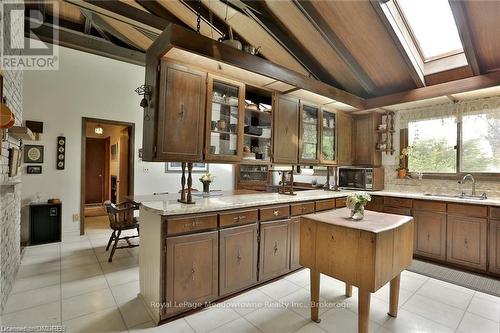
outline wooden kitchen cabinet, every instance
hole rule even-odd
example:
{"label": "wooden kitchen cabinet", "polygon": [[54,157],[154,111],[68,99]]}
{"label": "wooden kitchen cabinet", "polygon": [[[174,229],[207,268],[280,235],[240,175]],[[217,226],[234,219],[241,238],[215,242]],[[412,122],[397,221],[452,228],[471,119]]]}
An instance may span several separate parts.
{"label": "wooden kitchen cabinet", "polygon": [[309,163],[314,164],[319,163],[320,157],[320,108],[316,105],[301,101],[300,104],[299,139],[299,163]]}
{"label": "wooden kitchen cabinet", "polygon": [[383,212],[384,206],[384,198],[379,196],[373,196],[372,194],[371,199],[371,201],[367,203],[367,204],[365,207],[366,210],[370,210],[378,212]]}
{"label": "wooden kitchen cabinet", "polygon": [[184,302],[191,303],[201,303],[213,300],[218,297],[218,231],[210,232],[167,238],[166,242],[167,246],[167,256],[166,265],[167,269],[166,280],[166,302],[172,306],[166,308],[166,312],[167,316],[190,309],[189,305],[181,306]]}
{"label": "wooden kitchen cabinet", "polygon": [[424,257],[445,261],[446,259],[446,220],[447,222],[446,212],[439,212],[418,210],[414,210],[413,214],[415,230],[414,231],[414,254]]}
{"label": "wooden kitchen cabinet", "polygon": [[289,229],[290,219],[267,222],[262,222],[260,226],[260,247],[259,270],[259,281],[267,280],[284,274],[289,271],[290,256],[289,237]]}
{"label": "wooden kitchen cabinet", "polygon": [[320,123],[320,163],[322,164],[329,165],[336,164],[337,160],[337,120],[335,111],[322,108],[321,112]]}
{"label": "wooden kitchen cabinet", "polygon": [[354,159],[353,163],[356,165],[381,166],[382,158],[381,152],[376,150],[376,146],[378,139],[378,133],[376,132],[378,125],[382,122],[381,114],[373,112],[371,113],[354,117],[353,138],[354,136]]}
{"label": "wooden kitchen cabinet", "polygon": [[220,254],[220,270],[219,274],[220,284],[220,296],[224,296],[246,288],[256,283],[257,279],[258,249],[258,223],[225,229],[220,231],[220,244],[219,248]]}
{"label": "wooden kitchen cabinet", "polygon": [[448,262],[484,271],[487,266],[487,219],[456,215],[448,215],[447,226],[447,251],[446,258]]}
{"label": "wooden kitchen cabinet", "polygon": [[338,110],[337,114],[337,163],[340,165],[351,165],[353,162],[353,117],[345,112],[339,111]]}
{"label": "wooden kitchen cabinet", "polygon": [[489,225],[489,238],[488,242],[489,242],[489,263],[488,272],[495,274],[500,274],[500,220],[490,220]]}
{"label": "wooden kitchen cabinet", "polygon": [[158,94],[157,106],[156,111],[153,102],[145,109],[143,139],[143,161],[174,161],[199,162],[203,160],[203,142],[205,107],[206,81],[206,73],[195,71],[179,65],[161,61],[159,76],[158,91],[154,92]]}
{"label": "wooden kitchen cabinet", "polygon": [[274,163],[298,164],[299,129],[299,100],[287,96],[279,95],[275,95],[274,99],[273,122],[273,159]]}
{"label": "wooden kitchen cabinet", "polygon": [[235,162],[241,160],[243,151],[243,129],[245,85],[239,82],[223,79],[210,75],[208,75],[207,106],[205,161],[218,162]]}
{"label": "wooden kitchen cabinet", "polygon": [[290,236],[290,270],[299,269],[301,266],[299,262],[300,246],[300,217],[295,217],[290,220],[290,228],[289,226],[290,233],[289,238]]}

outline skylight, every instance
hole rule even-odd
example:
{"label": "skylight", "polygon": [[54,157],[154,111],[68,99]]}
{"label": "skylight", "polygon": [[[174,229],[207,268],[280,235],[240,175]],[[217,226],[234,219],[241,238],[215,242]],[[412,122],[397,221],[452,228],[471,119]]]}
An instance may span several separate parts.
{"label": "skylight", "polygon": [[397,4],[411,31],[424,61],[428,61],[463,52],[463,48],[448,0],[397,0]]}

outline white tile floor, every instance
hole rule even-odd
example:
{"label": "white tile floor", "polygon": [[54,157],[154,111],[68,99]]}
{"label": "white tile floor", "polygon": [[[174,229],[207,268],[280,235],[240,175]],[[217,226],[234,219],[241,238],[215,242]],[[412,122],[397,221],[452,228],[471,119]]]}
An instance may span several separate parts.
{"label": "white tile floor", "polygon": [[[247,292],[218,305],[156,328],[136,294],[139,293],[137,248],[117,251],[112,264],[107,262],[108,253],[104,250],[109,234],[108,230],[100,227],[89,230],[87,235],[82,237],[74,233],[65,235],[62,243],[27,248],[13,289],[2,317],[2,326],[64,325],[67,332],[180,332],[276,333],[357,332],[357,296],[355,288],[353,298],[347,299],[343,296],[344,284],[323,275],[321,281],[321,300],[329,305],[320,310],[321,323],[317,324],[308,321],[309,275],[306,269],[272,283]],[[387,315],[389,290],[387,285],[372,296],[370,332],[486,332],[499,333],[500,309],[500,298],[492,296],[406,271],[402,275],[400,298],[400,308],[398,318],[391,318]]]}

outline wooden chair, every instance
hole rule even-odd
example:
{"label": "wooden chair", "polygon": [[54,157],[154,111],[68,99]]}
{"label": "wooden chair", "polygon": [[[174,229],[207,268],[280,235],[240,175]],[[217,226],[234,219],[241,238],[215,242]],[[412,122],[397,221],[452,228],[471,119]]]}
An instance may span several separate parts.
{"label": "wooden chair", "polygon": [[[111,229],[113,230],[107,245],[106,250],[107,252],[113,241],[113,246],[109,257],[108,262],[112,262],[112,258],[116,249],[131,248],[139,246],[138,244],[131,244],[129,239],[139,237],[139,223],[133,212],[139,208],[136,204],[129,202],[120,203],[116,205],[107,200],[104,204],[108,215]],[[131,236],[120,237],[122,230],[137,229],[137,235]],[[117,246],[120,240],[125,240],[128,244],[125,246]]]}

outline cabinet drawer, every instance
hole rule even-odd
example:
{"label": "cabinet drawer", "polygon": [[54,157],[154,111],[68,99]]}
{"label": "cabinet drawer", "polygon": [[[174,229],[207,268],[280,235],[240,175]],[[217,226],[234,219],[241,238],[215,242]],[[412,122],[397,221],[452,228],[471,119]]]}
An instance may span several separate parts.
{"label": "cabinet drawer", "polygon": [[289,216],[289,211],[290,209],[288,205],[282,205],[280,206],[275,206],[267,208],[260,209],[260,220],[263,221],[267,221],[281,219],[288,218]]}
{"label": "cabinet drawer", "polygon": [[344,198],[337,198],[336,200],[335,207],[338,208],[346,207],[346,197],[342,197]]}
{"label": "cabinet drawer", "polygon": [[411,216],[411,212],[410,208],[391,207],[389,207],[385,206],[383,210],[384,213],[388,213],[392,214],[401,215]]}
{"label": "cabinet drawer", "polygon": [[414,200],[413,205],[414,210],[420,210],[436,212],[446,212],[446,203],[444,202],[433,201],[427,200]]}
{"label": "cabinet drawer", "polygon": [[378,212],[383,212],[383,204],[384,198],[382,197],[377,196],[373,196],[372,195],[370,203],[369,201],[364,209]]}
{"label": "cabinet drawer", "polygon": [[387,206],[396,207],[411,208],[412,206],[412,199],[401,198],[389,197],[384,197],[384,205]]}
{"label": "cabinet drawer", "polygon": [[258,219],[258,212],[257,208],[252,210],[238,211],[237,212],[223,213],[219,214],[219,223],[220,227],[227,227],[231,226],[240,225],[256,222]]}
{"label": "cabinet drawer", "polygon": [[290,208],[291,214],[291,216],[295,216],[307,214],[314,213],[314,202],[309,202],[305,203],[302,203],[292,204]]}
{"label": "cabinet drawer", "polygon": [[206,215],[204,216],[196,216],[183,218],[171,219],[167,219],[167,235],[169,236],[197,231],[208,230],[217,228],[217,215]]}
{"label": "cabinet drawer", "polygon": [[335,199],[330,199],[326,200],[316,201],[316,212],[333,209],[335,208]]}
{"label": "cabinet drawer", "polygon": [[490,207],[490,216],[491,218],[500,219],[500,207]]}
{"label": "cabinet drawer", "polygon": [[488,207],[479,205],[463,204],[449,203],[448,206],[448,214],[467,216],[476,217],[487,217],[488,213]]}

